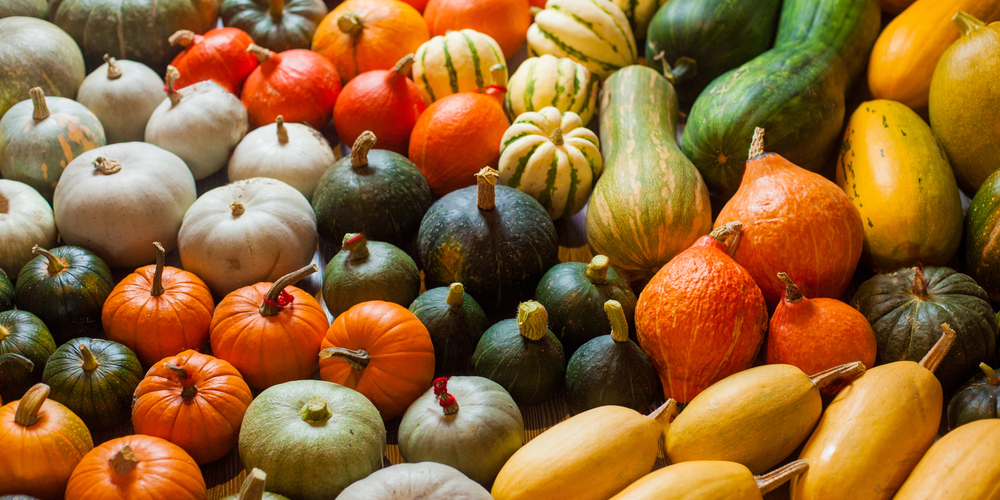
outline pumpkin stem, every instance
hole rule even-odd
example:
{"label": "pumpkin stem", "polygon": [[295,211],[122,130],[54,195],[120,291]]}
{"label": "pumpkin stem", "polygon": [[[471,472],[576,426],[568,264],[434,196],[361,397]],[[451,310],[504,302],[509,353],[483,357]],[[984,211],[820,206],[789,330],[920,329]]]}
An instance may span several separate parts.
{"label": "pumpkin stem", "polygon": [[169,37],[168,41],[171,46],[178,45],[187,48],[194,44],[196,35],[193,31],[187,30],[178,30]]}
{"label": "pumpkin stem", "polygon": [[107,77],[108,80],[114,80],[120,78],[122,75],[122,69],[118,64],[116,59],[108,54],[104,54],[104,61],[108,64]]}
{"label": "pumpkin stem", "polygon": [[328,409],[326,401],[321,396],[313,396],[303,407],[300,411],[300,415],[303,421],[313,425],[321,425],[331,418],[332,414]]}
{"label": "pumpkin stem", "polygon": [[859,362],[853,362],[836,366],[820,372],[809,377],[811,382],[821,391],[828,387],[835,382],[848,381],[854,380],[865,372],[865,367],[863,363]]}
{"label": "pumpkin stem", "polygon": [[373,132],[366,130],[356,139],[351,150],[351,162],[353,168],[360,168],[368,165],[368,154],[377,142],[377,138]]}
{"label": "pumpkin stem", "polygon": [[499,175],[498,171],[487,166],[482,169],[476,174],[478,199],[477,200],[477,205],[480,210],[488,211],[495,209],[495,187]]}
{"label": "pumpkin stem", "polygon": [[269,7],[269,12],[272,18],[278,21],[284,15],[285,4],[284,0],[270,0]]}
{"label": "pumpkin stem", "polygon": [[808,468],[808,463],[806,459],[801,459],[792,462],[784,466],[769,473],[755,477],[757,485],[763,494],[770,492],[797,476],[805,472]]}
{"label": "pumpkin stem", "polygon": [[552,135],[550,137],[551,142],[556,146],[560,146],[564,145],[563,131],[560,126],[560,128],[556,128]]}
{"label": "pumpkin stem", "polygon": [[962,36],[966,36],[974,31],[986,26],[986,24],[973,16],[965,12],[960,10],[951,19],[959,30]]}
{"label": "pumpkin stem", "polygon": [[607,275],[610,268],[608,256],[602,255],[597,255],[592,258],[590,263],[585,267],[585,275],[594,285],[607,284]]}
{"label": "pumpkin stem", "polygon": [[276,131],[279,144],[283,145],[289,143],[289,138],[288,134],[287,129],[284,124],[283,115],[278,115],[275,122],[276,124]]}
{"label": "pumpkin stem", "polygon": [[178,383],[182,385],[181,395],[185,400],[189,400],[196,396],[198,391],[196,386],[194,383],[186,384],[189,377],[188,372],[183,368],[177,365],[166,363],[164,367],[174,372],[178,379]]}
{"label": "pumpkin stem", "polygon": [[348,251],[351,262],[357,262],[366,260],[370,255],[369,250],[367,247],[367,239],[360,233],[346,233],[342,242],[342,247]]}
{"label": "pumpkin stem", "polygon": [[39,382],[28,390],[18,403],[15,413],[15,422],[22,427],[30,427],[36,424],[39,419],[38,414],[45,401],[48,397],[50,392],[50,386]]}
{"label": "pumpkin stem", "polygon": [[179,71],[174,66],[170,65],[167,69],[166,74],[166,87],[165,89],[171,102],[171,106],[176,106],[182,99],[182,95],[176,91],[176,80],[181,76]]}
{"label": "pumpkin stem", "polygon": [[933,373],[938,367],[947,355],[955,341],[956,337],[956,333],[946,322],[941,325],[944,332],[942,336],[924,357],[919,364]]}
{"label": "pumpkin stem", "polygon": [[782,281],[786,286],[785,301],[789,303],[794,303],[802,301],[804,298],[797,286],[785,272],[778,272],[777,275],[778,279]]}
{"label": "pumpkin stem", "polygon": [[230,206],[231,212],[233,217],[235,218],[239,217],[245,213],[245,206],[238,201],[234,201]]}
{"label": "pumpkin stem", "polygon": [[166,291],[162,285],[162,277],[165,264],[165,251],[162,245],[158,242],[154,242],[153,244],[156,249],[156,263],[150,292],[151,296],[161,296]]}
{"label": "pumpkin stem", "polygon": [[441,406],[445,415],[448,416],[456,414],[459,410],[459,405],[457,401],[452,395],[447,392],[447,385],[448,377],[441,377],[434,380],[432,384],[433,391],[438,400],[439,405]]}
{"label": "pumpkin stem", "polygon": [[363,23],[361,18],[356,14],[352,12],[347,12],[339,17],[337,20],[337,26],[342,32],[350,36],[356,36],[361,34],[363,30]]}
{"label": "pumpkin stem", "polygon": [[925,275],[922,264],[918,263],[914,269],[913,288],[913,295],[922,298],[927,296],[927,292],[928,282]]}
{"label": "pumpkin stem", "polygon": [[675,85],[692,79],[697,75],[697,64],[696,60],[688,57],[680,57],[675,62],[672,68],[669,72],[673,78]]}
{"label": "pumpkin stem", "polygon": [[980,363],[979,368],[980,366],[981,371],[986,375],[988,384],[995,387],[1000,385],[1000,379],[995,371],[989,366],[985,363]]}
{"label": "pumpkin stem", "polygon": [[95,169],[99,171],[104,175],[111,175],[120,171],[122,167],[121,163],[117,160],[103,157],[97,157],[92,163]]}
{"label": "pumpkin stem", "polygon": [[259,46],[255,44],[251,43],[247,48],[247,52],[250,52],[255,55],[258,59],[259,63],[263,63],[268,60],[271,56],[271,52],[267,49]]}
{"label": "pumpkin stem", "polygon": [[51,113],[47,105],[44,93],[40,87],[34,87],[29,90],[29,94],[34,106],[33,113],[33,119],[36,121],[42,121],[49,117]]}
{"label": "pumpkin stem", "polygon": [[319,354],[321,360],[332,358],[338,358],[347,361],[354,370],[364,370],[370,362],[370,354],[366,351],[362,349],[354,350],[336,347],[331,347],[322,350]]}
{"label": "pumpkin stem", "polygon": [[414,63],[415,59],[415,55],[412,53],[406,55],[397,62],[393,68],[393,71],[400,75],[405,77],[410,71]]}
{"label": "pumpkin stem", "polygon": [[677,413],[677,404],[674,399],[670,398],[663,404],[648,415],[648,417],[665,424],[669,423]]}
{"label": "pumpkin stem", "polygon": [[725,244],[727,239],[738,235],[742,231],[743,225],[740,221],[733,221],[712,230],[710,236],[718,242]]}
{"label": "pumpkin stem", "polygon": [[545,337],[548,330],[547,325],[547,312],[543,305],[536,301],[528,301],[520,304],[518,310],[517,323],[521,335],[530,340],[537,341]]}
{"label": "pumpkin stem", "polygon": [[32,249],[32,254],[44,256],[48,262],[48,272],[53,275],[58,274],[64,270],[67,266],[67,264],[48,250],[42,248],[35,245]]}
{"label": "pumpkin stem", "polygon": [[265,488],[267,474],[260,469],[255,467],[248,475],[246,479],[243,483],[237,500],[262,500]]}
{"label": "pumpkin stem", "polygon": [[279,278],[271,287],[265,297],[259,309],[260,314],[266,317],[275,316],[287,305],[291,302],[290,297],[286,302],[279,297],[283,294],[285,287],[293,285],[302,279],[318,271],[318,266],[314,263]]}
{"label": "pumpkin stem", "polygon": [[100,365],[100,364],[88,346],[80,344],[79,349],[82,359],[82,368],[86,373],[90,373],[97,369]]}
{"label": "pumpkin stem", "polygon": [[462,306],[464,302],[464,284],[457,282],[451,284],[449,288],[449,292],[446,299],[446,303],[453,308],[457,308]]}
{"label": "pumpkin stem", "polygon": [[764,154],[764,129],[760,127],[755,127],[755,129],[748,155],[749,160]]}
{"label": "pumpkin stem", "polygon": [[604,303],[604,308],[611,325],[611,335],[613,340],[618,343],[627,342],[629,339],[629,332],[627,320],[620,302],[616,300],[609,300]]}
{"label": "pumpkin stem", "polygon": [[109,461],[114,471],[115,475],[120,476],[126,476],[132,472],[139,462],[133,451],[129,445],[126,445],[115,454]]}

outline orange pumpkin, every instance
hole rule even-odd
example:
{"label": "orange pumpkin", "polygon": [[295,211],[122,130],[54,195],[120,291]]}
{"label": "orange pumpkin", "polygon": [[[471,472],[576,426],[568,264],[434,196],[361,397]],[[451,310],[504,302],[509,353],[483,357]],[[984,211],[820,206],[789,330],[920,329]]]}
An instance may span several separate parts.
{"label": "orange pumpkin", "polygon": [[132,421],[135,432],[165,439],[181,447],[201,465],[224,457],[237,443],[242,419],[253,398],[249,388],[240,373],[229,362],[188,349],[174,357],[164,359],[152,367],[136,389],[132,409]]}
{"label": "orange pumpkin", "polygon": [[434,374],[435,354],[428,330],[408,309],[393,303],[381,301],[368,301],[355,305],[336,318],[326,333],[320,354],[320,375],[323,380],[336,383],[357,390],[371,401],[379,411],[383,419],[388,420],[402,415],[413,401],[430,387]]}
{"label": "orange pumpkin", "polygon": [[411,6],[416,10],[421,13],[425,10],[428,0],[401,0],[403,1]]}
{"label": "orange pumpkin", "polygon": [[511,59],[525,43],[527,32],[532,21],[529,0],[429,0],[424,11],[424,18],[432,36],[444,35],[448,31],[455,31],[463,29],[471,29],[489,35],[500,45],[506,59]]}
{"label": "orange pumpkin", "polygon": [[336,68],[326,59],[309,50],[293,49],[279,53],[251,44],[248,50],[256,56],[260,63],[244,82],[241,99],[248,112],[252,126],[257,127],[275,122],[279,114],[287,123],[305,123],[318,130],[323,128],[330,120],[336,100],[341,90],[341,83]]}
{"label": "orange pumpkin", "polygon": [[94,447],[90,432],[80,418],[62,404],[48,399],[49,387],[44,384],[36,384],[21,399],[0,407],[0,495],[15,494],[29,495],[45,500],[61,500],[71,475],[78,463]]}
{"label": "orange pumpkin", "polygon": [[428,28],[420,14],[415,8],[399,0],[347,0],[331,11],[318,26],[312,42],[312,50],[322,55],[334,64],[344,84],[364,72],[390,69],[407,54],[415,53],[422,44],[430,39]]}
{"label": "orange pumpkin", "polygon": [[146,499],[203,500],[207,498],[206,484],[199,468],[191,457],[180,447],[160,438],[142,435],[131,435],[105,442],[88,453],[73,472],[66,490],[66,500],[141,500]]}
{"label": "orange pumpkin", "polygon": [[177,88],[182,88],[201,81],[212,80],[232,93],[238,93],[243,82],[258,65],[257,58],[246,50],[253,42],[252,38],[242,30],[230,27],[211,29],[202,36],[188,30],[181,30],[173,34],[169,39],[170,45],[182,45],[185,49],[174,58],[171,64],[181,73],[175,84]]}
{"label": "orange pumpkin", "polygon": [[244,378],[251,388],[262,389],[284,382],[309,378],[317,368],[320,345],[328,326],[326,314],[313,296],[291,285],[319,269],[313,264],[279,279],[274,283],[259,283],[236,290],[227,295],[217,306],[210,328],[210,340],[214,355],[232,364]]}
{"label": "orange pumpkin", "polygon": [[769,307],[775,308],[785,294],[785,285],[775,274],[779,271],[786,272],[797,284],[804,296],[839,298],[845,291],[853,275],[862,251],[864,234],[860,213],[842,189],[822,176],[799,167],[777,154],[763,152],[764,130],[757,128],[742,182],[736,193],[723,208],[716,219],[715,228],[738,220],[744,225],[741,238],[733,258],[751,274],[763,293]]}
{"label": "orange pumpkin", "polygon": [[188,349],[199,350],[207,338],[214,307],[214,301],[206,284],[192,273],[173,267],[164,266],[165,252],[160,243],[154,243],[157,254],[156,264],[141,267],[117,284],[105,302],[102,311],[102,324],[108,339],[124,344],[136,353],[143,365],[150,366],[162,359]]}

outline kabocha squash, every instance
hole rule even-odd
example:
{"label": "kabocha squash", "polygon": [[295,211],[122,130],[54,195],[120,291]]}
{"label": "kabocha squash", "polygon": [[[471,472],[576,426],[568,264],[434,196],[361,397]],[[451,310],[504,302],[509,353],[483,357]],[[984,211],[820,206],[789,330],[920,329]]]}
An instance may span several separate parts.
{"label": "kabocha squash", "polygon": [[536,301],[529,301],[520,304],[516,318],[503,320],[490,327],[480,339],[472,357],[475,373],[479,376],[487,378],[503,386],[520,406],[540,403],[552,397],[563,381],[566,367],[566,359],[562,345],[548,327],[546,309]]}
{"label": "kabocha squash", "polygon": [[43,500],[61,500],[74,469],[94,446],[90,433],[82,420],[60,403],[48,399],[49,387],[43,384],[37,384],[29,390],[21,400],[11,402],[0,408],[0,446],[4,451],[0,456],[0,495],[11,494],[25,494],[38,497]]}
{"label": "kabocha squash", "polygon": [[88,108],[101,121],[108,144],[137,141],[144,141],[145,131],[149,118],[157,107],[167,96],[163,86],[163,80],[148,66],[134,61],[120,60],[107,56],[104,64],[98,67],[85,78],[76,96],[76,100]]}
{"label": "kabocha squash", "polygon": [[74,337],[101,337],[100,311],[114,284],[111,272],[106,263],[91,252],[79,247],[67,246],[55,248],[50,251],[36,246],[31,251],[37,256],[22,268],[15,285],[15,303],[17,308],[35,314],[51,331],[58,345]]}
{"label": "kabocha squash", "polygon": [[603,170],[603,160],[600,152],[597,135],[585,127],[579,116],[574,112],[561,113],[556,107],[546,107],[537,112],[529,112],[519,116],[501,138],[499,168],[501,179],[504,184],[527,193],[540,202],[553,219],[574,215],[581,210],[589,198],[593,185]]}
{"label": "kabocha squash", "polygon": [[352,484],[338,496],[336,500],[404,500],[412,498],[419,498],[427,500],[493,500],[488,491],[455,469],[446,465],[432,462],[425,462],[416,464],[402,463],[376,471],[368,477]]}
{"label": "kabocha squash", "polygon": [[327,168],[318,181],[312,201],[318,224],[319,233],[325,240],[340,243],[346,233],[362,233],[369,239],[386,242],[399,247],[408,247],[419,229],[421,219],[432,204],[431,190],[428,182],[414,164],[405,157],[390,151],[372,148],[377,144],[377,137],[369,132],[361,134],[353,144],[350,158],[343,158]]}
{"label": "kabocha squash", "polygon": [[506,61],[502,51],[496,41],[488,35],[471,29],[463,29],[448,32],[434,37],[419,46],[415,53],[413,72],[413,79],[426,102],[431,103],[450,95],[462,92],[477,92],[493,83],[490,79],[492,67],[502,65],[505,79],[507,74]]}
{"label": "kabocha squash", "polygon": [[309,294],[291,285],[319,269],[314,264],[282,277],[274,283],[263,282],[241,288],[227,295],[217,306],[210,328],[210,338],[213,355],[230,363],[237,369],[251,388],[263,389],[288,381],[308,378],[315,372],[320,345],[329,324],[319,302]]}
{"label": "kabocha squash", "polygon": [[714,230],[662,267],[642,291],[637,302],[635,317],[638,343],[650,357],[660,376],[665,397],[675,399],[680,403],[688,403],[701,392],[719,380],[751,366],[762,343],[767,326],[767,310],[763,295],[748,272],[729,256],[730,239],[738,238],[742,225],[736,221]]}
{"label": "kabocha squash", "polygon": [[622,304],[615,300],[609,300],[603,304],[612,327],[610,335],[596,337],[582,345],[571,357],[566,368],[566,400],[573,415],[602,405],[619,405],[642,412],[651,410],[661,391],[658,375],[649,358],[628,336],[628,325]]}
{"label": "kabocha squash", "polygon": [[627,17],[620,7],[609,0],[550,0],[541,11],[536,14],[527,34],[529,56],[548,54],[558,57],[568,57],[583,65],[602,80],[617,70],[635,63],[637,55],[636,42]]}
{"label": "kabocha squash", "polygon": [[50,400],[62,403],[84,421],[91,430],[107,429],[127,420],[127,414],[132,402],[132,395],[143,375],[142,367],[133,351],[127,347],[116,342],[98,339],[80,338],[68,341],[55,350],[45,364],[42,381],[51,388]]}
{"label": "kabocha squash", "polygon": [[455,30],[471,29],[485,34],[495,40],[507,59],[512,58],[525,43],[526,33],[532,21],[528,0],[429,0],[422,14],[429,28],[431,36],[439,36]]}
{"label": "kabocha squash", "polygon": [[168,252],[177,246],[177,236],[184,216],[196,197],[195,181],[191,171],[177,155],[150,144],[134,142],[110,145],[92,150],[79,156],[66,167],[53,198],[56,226],[64,243],[90,249],[113,267],[133,268],[155,262],[155,248],[149,244],[158,240]]}
{"label": "kabocha squash", "polygon": [[737,463],[724,461],[707,460],[680,463],[663,468],[646,475],[615,496],[610,500],[763,500],[765,494],[774,490],[797,475],[808,469],[808,462],[804,460],[795,461],[770,473],[757,477],[746,467]]}
{"label": "kabocha squash", "polygon": [[135,390],[135,397],[131,413],[132,423],[137,433],[162,438],[184,449],[199,464],[206,464],[224,457],[237,444],[241,422],[247,409],[253,398],[249,388],[238,371],[229,362],[188,349],[176,356],[164,358],[152,366]]}
{"label": "kabocha squash", "polygon": [[374,300],[382,300],[406,307],[418,297],[420,289],[420,277],[418,268],[411,258],[402,250],[390,244],[376,241],[369,242],[361,233],[348,233],[344,237],[341,251],[331,258],[324,270],[323,281],[323,298],[331,315],[335,317],[359,303]]}
{"label": "kabocha squash", "polygon": [[458,190],[436,201],[424,216],[417,239],[418,250],[428,289],[459,281],[487,312],[499,311],[505,314],[523,298],[530,296],[545,272],[557,262],[558,249],[554,225],[543,207],[531,197],[515,189],[504,186],[495,186],[498,172],[485,167],[477,176],[478,186]]}
{"label": "kabocha squash", "polygon": [[403,414],[409,405],[432,384],[434,365],[434,349],[427,330],[414,315],[402,306],[385,301],[367,301],[352,307],[337,317],[326,332],[319,354],[320,377],[324,380],[355,389],[374,403],[383,420],[390,420]]}
{"label": "kabocha squash", "polygon": [[578,114],[584,126],[590,122],[596,109],[599,79],[584,66],[569,58],[558,58],[548,53],[537,57],[529,58],[519,65],[507,85],[508,91],[505,97],[505,108],[511,116],[516,117],[530,111],[537,111],[552,105],[562,113],[571,112]]}
{"label": "kabocha squash", "polygon": [[46,326],[32,313],[22,310],[0,311],[0,355],[10,354],[23,356],[31,363],[30,367],[21,363],[11,363],[0,366],[0,399],[9,402],[20,398],[32,385],[41,381],[44,366],[56,347],[54,339]]}
{"label": "kabocha squash", "polygon": [[1000,479],[1000,466],[990,458],[1000,444],[1000,420],[986,420],[972,423],[949,433],[936,442],[920,460],[894,498],[900,500],[958,500],[962,498],[997,498]]}
{"label": "kabocha squash", "polygon": [[314,34],[319,24],[329,12],[323,0],[225,0],[220,4],[220,16],[225,26],[239,29],[247,33],[255,42],[276,52],[281,52],[293,49],[309,49]]}
{"label": "kabocha squash", "polygon": [[451,466],[483,486],[490,487],[503,465],[522,445],[524,437],[524,424],[519,408],[508,393],[498,384],[483,377],[452,377],[435,379],[433,387],[412,403],[401,420],[398,433],[400,454],[408,463],[435,462]]}
{"label": "kabocha squash", "polygon": [[243,483],[239,494],[224,497],[223,500],[288,500],[286,497],[265,491],[267,474],[259,468],[253,468],[248,474]]}
{"label": "kabocha squash", "polygon": [[51,206],[35,189],[21,182],[4,179],[0,179],[0,268],[12,279],[16,280],[24,264],[35,257],[31,251],[33,246],[51,247],[55,245],[57,234]]}
{"label": "kabocha squash", "polygon": [[571,498],[579,500],[600,500],[609,498],[651,471],[655,463],[660,436],[664,433],[675,411],[676,403],[669,399],[666,403],[647,416],[630,409],[617,406],[602,406],[574,416],[557,424],[530,441],[514,454],[501,470],[493,486],[491,493],[495,500],[523,500],[545,498]]}
{"label": "kabocha squash", "polygon": [[14,286],[7,275],[0,266],[0,312],[13,308],[14,294]]}
{"label": "kabocha squash", "polygon": [[946,415],[949,430],[953,430],[968,423],[979,420],[1000,418],[1000,379],[992,368],[985,363],[981,363],[979,368],[983,371],[974,377],[960,390],[954,394],[949,402]]}
{"label": "kabocha squash", "polygon": [[241,461],[247,469],[259,468],[269,472],[268,489],[275,493],[302,500],[323,500],[335,497],[346,487],[380,468],[386,445],[386,430],[377,410],[371,402],[354,390],[324,381],[302,380],[277,385],[261,393],[249,406],[240,431],[239,450]]}
{"label": "kabocha squash", "polygon": [[74,98],[86,75],[82,53],[73,38],[57,26],[44,20],[26,17],[17,16],[0,19],[0,31],[3,35],[0,44],[0,66],[5,70],[0,76],[0,117],[15,104],[29,98],[29,88],[41,87],[45,95]]}
{"label": "kabocha squash", "polygon": [[479,340],[490,324],[485,312],[472,296],[465,292],[462,283],[453,283],[449,286],[433,288],[419,295],[408,308],[428,330],[435,350],[435,373],[441,376],[468,372],[471,365],[471,357]]}
{"label": "kabocha squash", "polygon": [[294,49],[278,53],[252,44],[248,49],[259,59],[259,66],[245,80],[241,96],[242,101],[249,114],[251,126],[257,127],[275,122],[279,114],[287,122],[304,123],[321,130],[331,118],[334,106],[341,89],[340,77],[332,63],[310,50]]}
{"label": "kabocha squash", "polygon": [[74,158],[85,152],[106,145],[106,140],[103,127],[97,117],[83,105],[70,99],[44,96],[40,87],[34,87],[29,92],[32,99],[15,104],[5,113],[0,121],[0,175],[7,179],[21,181],[33,187],[50,201],[63,170]]}
{"label": "kabocha squash", "polygon": [[243,82],[257,66],[257,58],[252,54],[247,52],[247,48],[254,42],[253,38],[241,29],[226,27],[209,30],[201,36],[189,30],[181,30],[172,34],[168,40],[171,45],[183,47],[182,51],[170,63],[179,73],[174,82],[176,88],[181,89],[202,81],[212,80],[230,93],[238,94]]}
{"label": "kabocha squash", "polygon": [[1000,300],[1000,277],[995,270],[1000,259],[1000,255],[992,237],[1000,225],[998,205],[1000,201],[1000,174],[994,172],[983,183],[969,205],[964,222],[965,244],[965,263],[967,272],[987,293],[991,300]]}
{"label": "kabocha squash", "polygon": [[873,328],[877,343],[876,365],[905,360],[915,361],[922,359],[942,336],[940,323],[953,324],[960,337],[935,372],[942,385],[951,391],[978,371],[979,362],[991,363],[995,360],[997,331],[996,317],[986,293],[968,276],[944,267],[914,267],[877,275],[862,284],[851,300],[851,305],[864,314]]}
{"label": "kabocha squash", "polygon": [[[27,358],[19,354],[11,353],[0,354],[0,370],[3,369],[3,365],[10,364],[18,366],[29,373],[34,370],[34,363]],[[3,398],[0,396],[0,406],[3,406]],[[4,376],[3,372],[0,371],[0,376]],[[2,392],[3,387],[0,385],[0,392]]]}
{"label": "kabocha squash", "polygon": [[708,192],[701,177],[676,145],[676,129],[678,117],[676,94],[669,82],[652,69],[632,65],[619,71],[605,82],[601,98],[601,149],[604,155],[604,172],[596,184],[588,207],[585,224],[588,243],[593,253],[606,255],[628,281],[649,279],[665,264],[711,229],[712,218]]}

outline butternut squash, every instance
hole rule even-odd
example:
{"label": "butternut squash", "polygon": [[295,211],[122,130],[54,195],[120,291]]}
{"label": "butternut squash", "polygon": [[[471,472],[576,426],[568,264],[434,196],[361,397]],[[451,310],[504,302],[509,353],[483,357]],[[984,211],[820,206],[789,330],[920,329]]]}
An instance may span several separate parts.
{"label": "butternut squash", "polygon": [[807,469],[808,465],[807,460],[797,460],[764,476],[754,476],[750,470],[738,463],[723,461],[693,461],[672,465],[648,474],[615,496],[610,500],[762,500],[764,494],[776,488]]}
{"label": "butternut squash", "polygon": [[969,499],[992,500],[1000,499],[1000,462],[997,458],[997,452],[1000,448],[1000,419],[987,419],[972,422],[953,430],[937,441],[923,457],[895,496],[894,500],[960,500]]}

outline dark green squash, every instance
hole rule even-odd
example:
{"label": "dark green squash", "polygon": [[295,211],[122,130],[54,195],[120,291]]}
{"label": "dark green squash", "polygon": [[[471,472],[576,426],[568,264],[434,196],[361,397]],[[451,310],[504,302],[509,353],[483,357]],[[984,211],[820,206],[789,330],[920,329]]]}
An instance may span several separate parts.
{"label": "dark green squash", "polygon": [[249,34],[256,44],[275,52],[281,52],[293,49],[310,49],[312,38],[318,25],[329,12],[322,0],[222,0],[220,13],[224,26],[238,28]]}
{"label": "dark green squash", "polygon": [[316,215],[319,234],[328,241],[339,242],[346,233],[361,233],[371,240],[382,241],[404,248],[408,247],[420,226],[421,219],[432,203],[431,191],[426,179],[416,166],[404,156],[385,150],[372,150],[376,142],[374,134],[366,131],[355,141],[350,158],[343,158],[326,170],[318,182],[312,197],[312,205]]}
{"label": "dark green squash", "polygon": [[15,284],[15,304],[20,309],[32,312],[40,318],[50,330],[58,345],[76,337],[103,337],[101,318],[103,304],[115,284],[109,268],[105,262],[93,253],[80,247],[66,246],[55,248],[50,251],[35,246],[31,251],[37,256],[24,265]]}
{"label": "dark green squash", "polygon": [[567,355],[572,355],[581,345],[610,331],[612,327],[605,309],[605,303],[609,300],[619,301],[628,325],[633,323],[637,298],[625,279],[609,263],[609,259],[603,255],[596,255],[590,263],[568,262],[555,265],[543,276],[535,292],[535,299],[545,307],[548,314],[550,328],[559,339]]}
{"label": "dark green squash", "polygon": [[559,387],[565,373],[566,362],[563,349],[559,341],[547,326],[547,316],[545,308],[536,301],[528,301],[519,305],[517,319],[502,320],[491,327],[480,338],[473,356],[473,362],[476,375],[490,379],[504,387],[519,406],[541,403],[551,397]]}
{"label": "dark green squash", "polygon": [[4,270],[0,268],[0,311],[4,311],[13,308],[14,298],[14,288],[12,283]]}
{"label": "dark green squash", "polygon": [[223,497],[223,500],[288,500],[286,497],[265,491],[267,473],[258,468],[253,468],[248,474],[241,488],[240,493]]}
{"label": "dark green squash", "polygon": [[428,289],[460,281],[489,314],[506,314],[522,300],[530,297],[544,273],[556,263],[558,250],[555,227],[545,208],[529,195],[507,186],[495,186],[498,175],[497,171],[487,167],[477,174],[477,185],[453,191],[435,202],[428,211],[421,224],[417,242],[420,259]]}
{"label": "dark green squash", "polygon": [[1000,247],[997,240],[994,236],[1000,228],[1000,169],[988,177],[973,198],[966,213],[964,233],[966,245],[966,271],[987,293],[992,301],[1000,301]]}
{"label": "dark green squash", "polygon": [[374,300],[391,302],[407,307],[419,295],[420,285],[419,271],[413,260],[404,252],[394,245],[376,241],[369,241],[361,234],[349,233],[344,236],[342,248],[328,263],[323,273],[323,299],[334,318],[358,303]]}
{"label": "dark green squash", "polygon": [[464,286],[460,283],[453,283],[448,287],[439,287],[428,290],[415,299],[408,309],[424,324],[430,334],[435,352],[435,372],[437,376],[464,374],[471,368],[471,359],[479,340],[490,325],[486,314],[476,300],[464,291]]}
{"label": "dark green squash", "polygon": [[651,361],[638,345],[628,338],[628,326],[622,304],[615,300],[609,300],[603,305],[611,325],[611,333],[594,338],[583,345],[570,358],[566,370],[566,397],[570,412],[574,415],[599,406],[616,405],[634,409],[644,415],[655,409],[662,392],[658,374]]}
{"label": "dark green squash", "polygon": [[49,5],[47,0],[4,0],[0,5],[0,18],[17,16],[32,17],[42,19],[47,19],[49,11]]}
{"label": "dark green squash", "polygon": [[107,340],[86,338],[76,338],[62,345],[51,355],[44,369],[42,380],[51,390],[49,398],[63,404],[79,416],[90,429],[106,429],[130,419],[133,393],[145,374],[134,352],[123,344]]}
{"label": "dark green squash", "polygon": [[947,408],[947,419],[949,431],[963,425],[978,420],[1000,418],[1000,379],[992,368],[984,363],[980,363],[981,372],[975,376],[951,398]]}
{"label": "dark green squash", "polygon": [[996,358],[998,323],[986,292],[968,276],[945,267],[913,267],[876,275],[862,284],[851,300],[851,305],[864,314],[872,326],[877,342],[876,365],[903,360],[920,361],[943,334],[941,324],[948,323],[958,335],[955,343],[935,373],[946,392],[964,383],[978,368],[980,362],[992,363]]}
{"label": "dark green squash", "polygon": [[26,17],[8,17],[0,20],[0,117],[14,104],[29,98],[28,90],[40,86],[46,95],[74,98],[86,75],[82,53],[72,38],[58,27],[44,20]]}
{"label": "dark green squash", "polygon": [[0,366],[0,397],[7,402],[19,399],[32,386],[41,381],[43,368],[56,347],[55,341],[44,323],[36,316],[30,312],[18,310],[0,311],[0,354],[18,354],[28,359],[34,366],[30,369],[20,363],[7,363]]}

